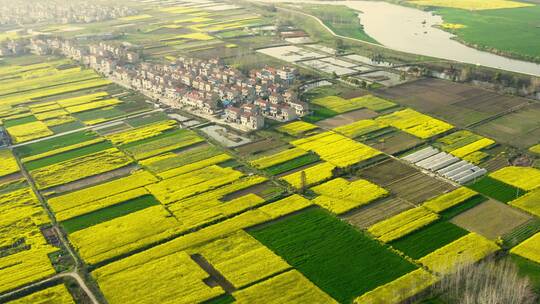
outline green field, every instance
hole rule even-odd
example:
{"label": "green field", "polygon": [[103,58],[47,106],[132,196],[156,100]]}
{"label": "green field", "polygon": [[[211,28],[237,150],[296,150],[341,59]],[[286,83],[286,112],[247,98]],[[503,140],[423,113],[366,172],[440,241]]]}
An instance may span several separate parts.
{"label": "green field", "polygon": [[29,171],[35,170],[44,167],[61,162],[98,152],[112,147],[111,143],[107,141],[104,141],[99,143],[77,149],[69,151],[48,157],[29,162],[24,164],[25,168]]}
{"label": "green field", "polygon": [[467,234],[468,231],[446,221],[438,221],[406,236],[389,244],[392,245],[391,246],[404,253],[408,256],[414,259],[418,259],[451,242]]}
{"label": "green field", "polygon": [[81,131],[49,139],[15,148],[15,152],[18,156],[22,158],[43,153],[49,151],[68,146],[80,143],[97,138],[97,136],[95,133],[88,131]]}
{"label": "green field", "polygon": [[288,161],[265,169],[265,171],[272,175],[276,175],[298,168],[318,161],[319,159],[318,155],[314,154],[315,153],[311,153]]}
{"label": "green field", "polygon": [[141,210],[154,205],[159,205],[159,203],[152,195],[146,195],[125,202],[102,209],[67,220],[61,223],[64,229],[68,233],[72,233],[113,219],[119,217]]}
{"label": "green field", "polygon": [[470,188],[480,193],[497,200],[505,203],[509,202],[526,193],[512,186],[499,181],[487,176],[468,186]]}
{"label": "green field", "polygon": [[540,218],[535,217],[528,222],[518,227],[511,232],[503,236],[502,237],[504,244],[504,248],[511,248],[515,246],[536,234],[536,233],[540,232]]}
{"label": "green field", "polygon": [[59,125],[50,127],[48,128],[56,134],[62,133],[79,129],[84,127],[84,126],[81,122],[77,121],[74,121],[66,123]]}
{"label": "green field", "polygon": [[289,263],[336,300],[343,303],[349,303],[356,297],[379,286],[387,283],[417,267],[393,253],[376,241],[368,237],[320,208],[313,208],[273,223],[256,228],[249,231],[253,236],[283,258]]}
{"label": "green field", "polygon": [[28,123],[37,121],[36,117],[34,115],[31,115],[27,116],[15,119],[8,120],[4,121],[4,126],[7,128],[11,127]]}
{"label": "green field", "polygon": [[360,22],[357,12],[345,6],[337,5],[310,5],[308,6],[304,6],[304,11],[307,13],[315,16],[322,20],[324,24],[328,26],[336,34],[361,40],[373,43],[378,43],[377,41],[364,32],[363,27]]}
{"label": "green field", "polygon": [[467,27],[452,31],[458,35],[459,39],[485,50],[495,49],[519,57],[530,60],[540,61],[540,21],[537,16],[540,16],[540,6],[520,8],[472,11],[458,9],[442,8],[436,9],[436,13],[441,15],[445,22],[465,25]]}

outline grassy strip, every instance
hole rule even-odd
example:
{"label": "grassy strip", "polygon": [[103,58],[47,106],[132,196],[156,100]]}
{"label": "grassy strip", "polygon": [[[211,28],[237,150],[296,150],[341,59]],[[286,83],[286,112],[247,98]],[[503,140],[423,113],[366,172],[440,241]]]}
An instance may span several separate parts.
{"label": "grassy strip", "polygon": [[389,244],[396,249],[404,253],[408,256],[414,259],[418,259],[430,253],[439,248],[444,246],[461,237],[469,233],[468,231],[446,221],[438,221]]}
{"label": "grassy strip", "polygon": [[28,123],[37,121],[36,117],[34,115],[31,115],[27,116],[15,119],[5,120],[4,123],[4,127],[8,128],[11,127]]}
{"label": "grassy strip", "polygon": [[524,191],[512,186],[492,178],[488,176],[486,176],[474,183],[468,186],[471,189],[475,190],[475,191],[504,203],[509,202],[525,194]]}
{"label": "grassy strip", "polygon": [[33,155],[41,154],[42,153],[60,148],[72,145],[86,141],[97,138],[97,134],[89,131],[81,131],[62,136],[53,138],[22,146],[15,149],[15,153],[20,157],[23,158]]}
{"label": "grassy strip", "polygon": [[457,205],[451,208],[447,209],[440,213],[442,219],[447,219],[447,220],[452,218],[486,201],[488,199],[487,198],[481,195],[477,195],[473,197],[472,197]]}
{"label": "grassy strip", "polygon": [[111,148],[112,144],[108,141],[104,141],[99,143],[77,149],[58,154],[33,161],[24,164],[25,168],[29,171],[31,171],[47,166],[64,161],[72,159],[90,154]]}
{"label": "grassy strip", "polygon": [[70,234],[83,229],[126,215],[152,206],[159,205],[159,203],[152,195],[146,195],[131,200],[99,210],[83,215],[70,219],[61,223],[65,231]]}
{"label": "grassy strip", "polygon": [[335,299],[342,303],[350,303],[357,296],[389,282],[417,267],[390,251],[378,242],[361,233],[324,210],[319,208],[312,208],[279,221],[251,229],[250,234],[283,258],[291,265]]}
{"label": "grassy strip", "polygon": [[272,175],[277,175],[297,168],[316,162],[320,159],[319,156],[313,153],[309,153],[311,154],[304,155],[288,161],[280,164],[269,167],[265,171]]}

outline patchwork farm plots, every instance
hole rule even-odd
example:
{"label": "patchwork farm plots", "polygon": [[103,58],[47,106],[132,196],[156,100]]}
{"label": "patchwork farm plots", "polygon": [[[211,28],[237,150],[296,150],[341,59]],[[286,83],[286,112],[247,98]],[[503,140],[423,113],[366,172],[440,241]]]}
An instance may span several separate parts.
{"label": "patchwork farm plots", "polygon": [[[66,38],[83,37],[90,37],[99,33],[123,33],[108,40],[112,43],[126,43],[143,51],[146,58],[151,59],[169,59],[173,61],[179,56],[191,56],[195,54],[199,57],[205,58],[238,56],[244,46],[248,46],[259,39],[251,29],[273,24],[270,19],[239,6],[217,1],[132,1],[129,5],[135,9],[139,10],[140,14],[102,22],[72,25],[51,25],[35,29],[41,32],[62,36]],[[263,42],[272,41],[272,37],[262,37]],[[71,27],[69,31],[65,29]]]}
{"label": "patchwork farm plots", "polygon": [[[365,109],[375,114],[352,122],[345,120],[331,127],[300,120],[259,131],[251,143],[229,150],[210,140],[198,129],[184,129],[166,115],[146,108],[137,97],[66,61],[52,58],[38,63],[2,66],[2,124],[13,145],[0,151],[0,207],[1,217],[0,294],[13,303],[39,302],[43,299],[57,299],[58,303],[74,303],[84,298],[84,292],[60,280],[28,292],[11,292],[74,268],[75,263],[82,263],[88,282],[99,299],[114,303],[399,303],[428,290],[461,265],[474,263],[501,251],[534,264],[538,262],[538,192],[540,188],[540,169],[508,166],[488,173],[472,183],[460,185],[402,159],[429,147],[481,165],[492,158],[495,141],[469,131],[459,130],[450,123],[373,95],[355,96],[320,96],[312,102],[331,111],[334,117]],[[389,140],[387,148],[374,144],[394,136],[415,138],[414,143],[405,146]],[[477,219],[486,214],[506,224],[503,230]],[[67,244],[77,260],[70,263],[57,257],[68,254]],[[45,79],[53,84],[44,87]]]}
{"label": "patchwork farm plots", "polygon": [[[512,165],[500,160],[504,146],[513,144],[536,153],[538,143],[519,132],[535,133],[539,129],[517,119],[515,129],[497,133],[499,116],[507,104],[523,106],[514,116],[535,107],[524,100],[486,94],[472,103],[465,102],[468,90],[423,81],[368,93],[336,85],[314,89],[305,94],[315,111],[302,120],[278,124],[249,134],[249,143],[230,148],[222,146],[196,127],[185,128],[145,102],[144,97],[115,85],[93,72],[62,58],[29,56],[3,60],[0,66],[0,127],[10,143],[0,149],[0,303],[87,303],[87,294],[64,276],[78,272],[100,302],[112,304],[147,303],[397,303],[429,294],[432,288],[458,268],[495,256],[520,261],[522,269],[540,269],[540,169]],[[195,52],[203,57],[237,48],[228,39],[243,41],[246,27],[265,24],[265,18],[233,5],[190,1],[147,1],[141,14],[108,22],[82,26],[77,35],[88,34],[101,25],[125,30],[128,42],[142,46],[153,59]],[[348,62],[322,60],[326,67]],[[418,86],[431,87],[430,93],[419,94]],[[506,104],[499,108],[491,103],[494,97]],[[432,94],[449,97],[431,99]]]}

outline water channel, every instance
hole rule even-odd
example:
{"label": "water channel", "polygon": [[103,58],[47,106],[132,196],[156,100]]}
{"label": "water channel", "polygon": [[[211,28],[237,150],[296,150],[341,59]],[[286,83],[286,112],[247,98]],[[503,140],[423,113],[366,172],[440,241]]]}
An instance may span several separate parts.
{"label": "water channel", "polygon": [[[441,17],[430,12],[379,1],[294,1],[294,3],[306,3],[336,5],[343,5],[360,12],[359,16],[365,32],[384,46],[394,50],[478,65],[531,75],[540,76],[540,64],[525,61],[517,60],[478,50],[460,43],[453,39],[454,35],[450,33],[435,27],[443,22]],[[266,2],[292,2],[285,0],[258,0]]]}

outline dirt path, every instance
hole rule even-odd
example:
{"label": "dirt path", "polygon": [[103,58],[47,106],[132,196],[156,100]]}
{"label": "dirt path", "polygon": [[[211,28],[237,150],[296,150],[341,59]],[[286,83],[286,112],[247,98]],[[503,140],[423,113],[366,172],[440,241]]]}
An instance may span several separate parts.
{"label": "dirt path", "polygon": [[100,304],[96,298],[93,293],[88,287],[82,277],[77,272],[73,271],[74,272],[61,273],[46,279],[31,284],[0,296],[0,303],[4,299],[11,297],[20,293],[27,292],[34,289],[34,288],[38,288],[43,285],[46,285],[52,282],[65,278],[71,278],[76,281],[79,286],[86,294],[90,300],[94,304]]}
{"label": "dirt path", "polygon": [[92,291],[88,287],[86,283],[78,272],[82,263],[59,228],[53,213],[52,211],[45,202],[45,200],[35,185],[29,174],[18,157],[15,157],[23,175],[27,180],[29,185],[32,189],[39,201],[51,220],[54,230],[62,244],[72,258],[75,264],[75,268],[72,272],[61,273],[49,278],[26,286],[11,292],[3,295],[0,299],[19,293],[32,288],[40,286],[65,277],[70,277],[74,279],[80,287],[86,294],[93,304],[100,304]]}

